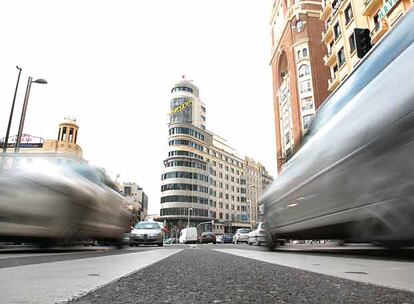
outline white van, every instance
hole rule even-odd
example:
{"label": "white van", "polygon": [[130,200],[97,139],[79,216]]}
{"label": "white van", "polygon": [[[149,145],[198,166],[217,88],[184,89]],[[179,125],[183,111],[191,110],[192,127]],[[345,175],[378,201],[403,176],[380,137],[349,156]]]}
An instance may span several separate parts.
{"label": "white van", "polygon": [[197,237],[197,229],[194,227],[190,227],[188,228],[182,229],[180,233],[179,242],[181,244],[193,243],[197,243],[198,238]]}

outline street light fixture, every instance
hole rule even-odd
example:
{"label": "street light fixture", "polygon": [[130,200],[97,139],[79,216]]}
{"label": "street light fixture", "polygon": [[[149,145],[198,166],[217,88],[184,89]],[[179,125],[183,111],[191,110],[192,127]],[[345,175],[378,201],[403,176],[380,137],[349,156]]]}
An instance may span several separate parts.
{"label": "street light fixture", "polygon": [[193,209],[193,208],[190,207],[188,210],[188,223],[187,227],[190,227],[190,214]]}
{"label": "street light fixture", "polygon": [[[258,198],[258,187],[254,184],[250,184],[249,186],[253,188],[254,188],[255,192],[255,196],[256,210],[256,214],[255,221],[256,223],[257,214]],[[251,205],[251,200],[250,203],[250,210],[249,214],[250,218],[250,221],[252,221],[252,217],[250,216],[252,215],[251,208],[252,210]]]}
{"label": "street light fixture", "polygon": [[31,84],[34,83],[43,84],[47,84],[47,81],[41,78],[34,81],[33,81],[31,75],[28,79],[24,101],[19,127],[16,143],[14,152],[16,155],[19,151],[23,129],[24,127],[25,118],[27,110],[29,96],[30,94]]}
{"label": "street light fixture", "polygon": [[13,99],[12,105],[9,118],[8,125],[6,133],[5,140],[3,144],[3,153],[6,153],[7,151],[8,142],[11,125],[14,111],[15,102],[19,84],[21,72],[22,70],[20,67],[16,66],[16,67],[19,71],[17,81]]}

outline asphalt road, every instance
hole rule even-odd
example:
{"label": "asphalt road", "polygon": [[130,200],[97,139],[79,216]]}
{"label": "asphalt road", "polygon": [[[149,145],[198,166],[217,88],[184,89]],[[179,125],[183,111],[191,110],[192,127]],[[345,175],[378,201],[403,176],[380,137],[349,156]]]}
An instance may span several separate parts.
{"label": "asphalt road", "polygon": [[188,248],[180,252],[139,271],[77,299],[74,303],[90,304],[95,303],[414,303],[414,293],[339,278],[250,259],[219,252],[212,249],[240,248],[244,250],[254,250],[263,251],[264,247],[235,246],[231,245],[219,246],[206,245]]}
{"label": "asphalt road", "polygon": [[[340,247],[328,245],[289,245],[271,253],[264,247],[227,244],[211,245],[169,245],[162,247],[128,247],[124,250],[117,250],[110,247],[81,247],[41,249],[26,247],[0,248],[0,303],[81,303],[85,304],[102,303],[288,303],[414,303],[414,250],[404,250],[397,253],[365,245]],[[397,288],[389,288],[389,282],[401,282]],[[15,286],[17,291],[27,293],[16,298]],[[11,277],[20,284],[11,282]],[[401,276],[399,280],[391,276]],[[17,288],[23,284],[25,289]],[[362,271],[351,270],[369,269]]]}

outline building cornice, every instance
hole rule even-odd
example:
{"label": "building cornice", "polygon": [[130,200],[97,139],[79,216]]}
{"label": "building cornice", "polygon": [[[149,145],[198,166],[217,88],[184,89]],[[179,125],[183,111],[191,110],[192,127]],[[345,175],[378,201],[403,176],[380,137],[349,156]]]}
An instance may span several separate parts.
{"label": "building cornice", "polygon": [[[279,38],[272,49],[271,54],[271,58],[269,64],[270,65],[272,65],[276,52],[279,49],[284,36],[285,36],[288,26],[289,25],[290,26],[292,19],[298,15],[307,15],[307,16],[319,18],[321,10],[314,10],[307,9],[302,11],[301,6],[307,4],[312,5],[320,5],[322,10],[322,4],[321,2],[309,1],[305,1],[300,3],[293,5],[289,8],[283,29]],[[273,19],[273,14],[272,16],[272,21]]]}

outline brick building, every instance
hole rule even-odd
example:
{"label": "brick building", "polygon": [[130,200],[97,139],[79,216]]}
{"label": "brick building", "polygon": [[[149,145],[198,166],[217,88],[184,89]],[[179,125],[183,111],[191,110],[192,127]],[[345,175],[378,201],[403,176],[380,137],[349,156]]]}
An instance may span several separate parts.
{"label": "brick building", "polygon": [[324,29],[324,22],[320,20],[322,8],[322,1],[275,0],[273,7],[271,19],[272,47],[270,64],[272,68],[274,97],[274,102],[277,154],[277,168],[279,173],[282,169],[285,162],[297,151],[317,109],[327,97],[328,89],[329,70],[324,64],[323,58],[327,52],[326,48],[321,42],[321,34]]}

